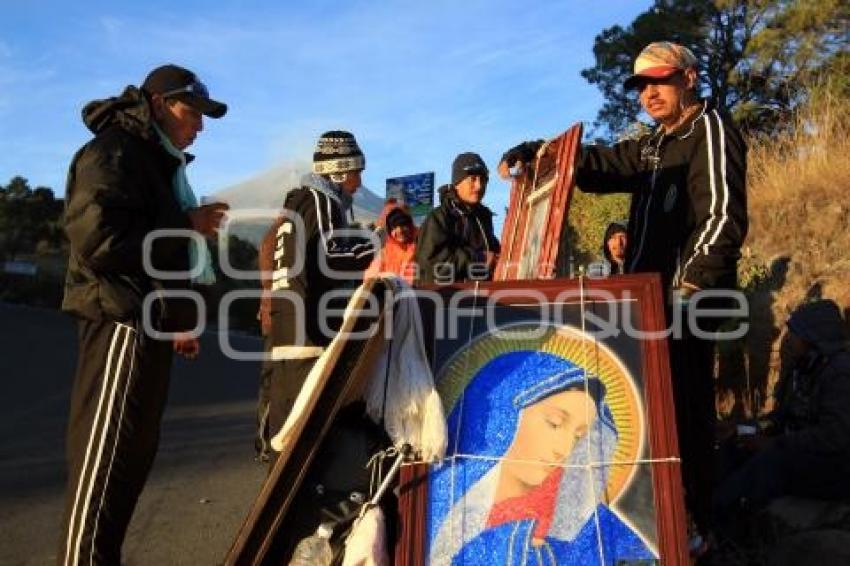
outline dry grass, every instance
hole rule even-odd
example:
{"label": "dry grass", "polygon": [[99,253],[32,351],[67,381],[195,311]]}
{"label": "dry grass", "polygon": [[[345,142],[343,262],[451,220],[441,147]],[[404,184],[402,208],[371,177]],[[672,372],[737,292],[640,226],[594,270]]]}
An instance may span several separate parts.
{"label": "dry grass", "polygon": [[748,157],[748,191],[750,228],[741,265],[742,281],[751,291],[751,331],[747,339],[746,358],[751,393],[750,400],[736,399],[747,414],[763,408],[778,375],[780,331],[789,312],[809,295],[835,299],[844,308],[850,306],[850,144],[850,99],[830,94],[827,89],[819,89],[811,94],[809,104],[799,112],[794,130],[771,138],[751,139]]}
{"label": "dry grass", "polygon": [[795,268],[812,281],[831,276],[838,269],[845,271],[850,265],[846,240],[839,236],[848,229],[848,207],[847,190],[850,186],[850,100],[827,95],[813,96],[813,101],[798,117],[796,126],[792,132],[769,139],[757,139],[750,143],[748,180],[751,229],[747,244],[757,255],[789,254]]}

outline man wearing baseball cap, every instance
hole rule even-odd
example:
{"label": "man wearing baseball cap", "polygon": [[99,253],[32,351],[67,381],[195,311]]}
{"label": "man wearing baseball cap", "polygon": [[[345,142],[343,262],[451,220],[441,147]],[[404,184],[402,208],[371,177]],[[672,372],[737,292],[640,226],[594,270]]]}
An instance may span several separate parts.
{"label": "man wearing baseball cap", "polygon": [[452,166],[452,184],[440,192],[441,204],[428,215],[421,228],[416,251],[416,261],[419,268],[419,281],[425,283],[450,283],[478,279],[491,279],[500,251],[500,245],[493,231],[492,212],[482,203],[489,177],[488,167],[477,153],[467,152],[457,155]]}
{"label": "man wearing baseball cap", "polygon": [[157,95],[165,99],[177,100],[186,103],[205,115],[212,118],[220,118],[224,116],[227,110],[226,104],[211,99],[208,88],[195,74],[184,68],[169,64],[157,68],[148,75],[142,86],[142,90],[150,95]]}
{"label": "man wearing baseball cap", "polygon": [[[186,166],[192,157],[184,152],[202,129],[203,115],[215,118],[225,115],[227,106],[210,98],[207,88],[193,72],[171,64],[153,69],[140,88],[128,85],[120,96],[91,102],[83,109],[83,121],[95,136],[74,155],[67,182],[65,224],[70,250],[62,309],[79,319],[78,359],[67,431],[68,486],[61,544],[57,558],[60,564],[120,564],[125,533],[157,451],[160,422],[166,400],[174,348],[191,358],[198,352],[195,338],[172,341],[143,324],[144,319],[159,333],[181,333],[195,328],[197,314],[183,302],[162,297],[163,287],[186,289],[190,284],[190,268],[197,264],[206,272],[209,257],[198,243],[185,237],[155,238],[149,247],[143,242],[155,231],[178,229],[213,237],[227,205],[199,206],[186,177]],[[177,278],[159,278],[166,271]]]}
{"label": "man wearing baseball cap", "polygon": [[[576,182],[585,193],[632,193],[627,233],[628,246],[624,266],[625,273],[659,272],[670,304],[668,315],[700,290],[734,290],[737,285],[737,264],[748,225],[745,184],[746,174],[746,149],[743,139],[727,114],[699,96],[698,60],[688,48],[668,41],[650,43],[637,55],[632,75],[624,82],[624,89],[637,91],[642,108],[658,125],[652,132],[636,140],[626,140],[609,147],[597,145],[584,146],[578,156]],[[683,472],[689,509],[701,530],[707,530],[710,511],[713,432],[715,418],[713,380],[713,341],[696,339],[687,328],[683,338],[671,341],[671,359]],[[539,147],[537,142],[524,142],[505,153],[498,169],[505,178],[514,164],[532,161]],[[703,325],[699,328],[709,331],[716,325]]]}

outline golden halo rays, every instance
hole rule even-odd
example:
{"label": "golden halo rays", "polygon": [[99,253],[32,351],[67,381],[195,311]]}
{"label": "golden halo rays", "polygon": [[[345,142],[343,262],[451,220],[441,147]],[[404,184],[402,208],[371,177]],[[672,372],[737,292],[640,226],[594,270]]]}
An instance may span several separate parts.
{"label": "golden halo rays", "polygon": [[631,481],[637,469],[635,462],[639,459],[643,447],[644,433],[644,418],[639,394],[630,375],[622,363],[610,349],[577,329],[568,326],[544,327],[536,324],[518,323],[479,337],[453,356],[441,370],[437,378],[437,388],[443,401],[446,414],[450,414],[469,383],[482,367],[501,354],[526,350],[544,352],[559,356],[585,369],[588,375],[597,377],[606,387],[605,399],[611,411],[618,434],[618,440],[613,455],[613,464],[608,466],[608,478],[605,497],[608,504],[615,502]]}

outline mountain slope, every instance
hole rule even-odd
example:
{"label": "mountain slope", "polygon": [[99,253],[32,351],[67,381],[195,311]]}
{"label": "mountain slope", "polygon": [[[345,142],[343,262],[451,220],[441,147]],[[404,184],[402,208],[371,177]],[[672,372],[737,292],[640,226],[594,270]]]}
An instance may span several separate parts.
{"label": "mountain slope", "polygon": [[[271,217],[280,209],[287,192],[300,184],[300,178],[311,169],[308,161],[294,161],[271,169],[245,181],[218,191],[210,197],[229,203],[236,216],[230,228],[234,234],[257,245],[271,221]],[[363,224],[374,222],[378,216],[383,205],[383,199],[362,186],[354,196],[354,212],[355,220]]]}

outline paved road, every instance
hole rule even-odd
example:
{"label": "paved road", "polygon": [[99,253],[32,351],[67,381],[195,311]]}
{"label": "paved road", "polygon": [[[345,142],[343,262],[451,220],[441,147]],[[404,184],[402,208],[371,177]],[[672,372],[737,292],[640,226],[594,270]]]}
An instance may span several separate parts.
{"label": "paved road", "polygon": [[[194,362],[178,361],[173,372],[169,403],[165,414],[159,455],[128,532],[123,558],[127,565],[220,564],[265,475],[265,468],[253,461],[253,426],[258,364],[229,360],[220,353],[214,333],[202,337],[202,356]],[[0,304],[0,564],[54,564],[64,489],[64,433],[76,352],[76,327],[71,319],[57,312]],[[259,339],[234,338],[234,347],[247,350],[260,348]]]}

